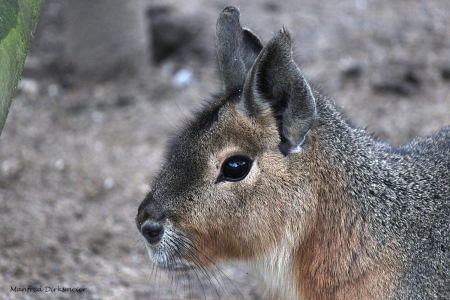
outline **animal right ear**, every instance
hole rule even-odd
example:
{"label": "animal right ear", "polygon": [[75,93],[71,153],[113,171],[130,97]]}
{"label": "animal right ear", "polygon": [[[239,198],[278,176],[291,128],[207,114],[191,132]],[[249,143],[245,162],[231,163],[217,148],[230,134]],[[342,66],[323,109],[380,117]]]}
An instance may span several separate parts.
{"label": "animal right ear", "polygon": [[248,29],[241,27],[239,20],[240,13],[238,9],[232,6],[227,6],[222,11],[219,16],[216,26],[217,46],[217,52],[220,72],[222,79],[225,92],[231,93],[242,89],[247,73],[261,50],[263,46],[259,38]]}
{"label": "animal right ear", "polygon": [[285,155],[297,152],[301,150],[308,134],[316,118],[316,103],[312,90],[292,58],[292,41],[287,31],[281,30],[264,48],[258,56],[248,74],[243,91],[243,96],[240,103],[241,112],[250,117],[270,112],[276,119],[281,140],[280,149]]}

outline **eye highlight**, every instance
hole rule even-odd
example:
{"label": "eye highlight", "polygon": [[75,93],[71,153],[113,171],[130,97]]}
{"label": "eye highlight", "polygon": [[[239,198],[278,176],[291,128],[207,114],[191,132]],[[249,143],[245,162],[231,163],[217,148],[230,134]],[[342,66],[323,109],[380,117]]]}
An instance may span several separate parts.
{"label": "eye highlight", "polygon": [[245,178],[248,174],[251,168],[253,161],[248,157],[244,155],[237,155],[229,157],[225,160],[221,167],[221,172],[217,181],[218,182],[223,181],[227,181],[236,182],[241,180]]}

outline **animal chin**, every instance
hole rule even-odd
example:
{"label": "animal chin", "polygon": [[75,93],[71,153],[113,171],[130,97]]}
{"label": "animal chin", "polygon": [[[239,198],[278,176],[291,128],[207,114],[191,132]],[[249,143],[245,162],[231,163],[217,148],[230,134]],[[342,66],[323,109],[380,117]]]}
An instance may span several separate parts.
{"label": "animal chin", "polygon": [[182,272],[186,272],[196,268],[195,264],[181,257],[180,257],[179,253],[173,252],[175,253],[170,253],[164,250],[159,247],[153,247],[147,245],[147,249],[150,260],[159,268],[169,271]]}
{"label": "animal chin", "polygon": [[197,267],[193,264],[187,261],[180,259],[174,259],[163,261],[156,261],[152,259],[153,263],[158,267],[165,270],[173,272],[186,272],[196,268]]}
{"label": "animal chin", "polygon": [[162,267],[162,268],[172,272],[187,272],[196,268],[195,266],[191,265],[187,265],[183,263],[179,263],[177,262],[172,264]]}

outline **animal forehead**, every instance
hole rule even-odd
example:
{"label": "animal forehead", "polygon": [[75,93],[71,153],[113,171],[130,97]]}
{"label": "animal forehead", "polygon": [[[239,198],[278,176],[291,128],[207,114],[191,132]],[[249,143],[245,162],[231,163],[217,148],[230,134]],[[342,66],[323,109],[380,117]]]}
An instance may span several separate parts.
{"label": "animal forehead", "polygon": [[235,107],[240,98],[240,95],[230,96],[218,97],[214,99],[205,106],[196,117],[188,127],[191,131],[202,132],[208,133],[215,129],[214,127],[218,127],[223,128],[223,127],[236,119],[236,111]]}
{"label": "animal forehead", "polygon": [[238,113],[236,107],[236,99],[219,99],[203,109],[197,116],[186,128],[180,135],[174,145],[176,149],[177,154],[193,156],[197,156],[201,152],[206,154],[217,151],[232,144],[237,147],[243,150],[257,147],[258,140],[257,135],[257,128],[252,121]]}

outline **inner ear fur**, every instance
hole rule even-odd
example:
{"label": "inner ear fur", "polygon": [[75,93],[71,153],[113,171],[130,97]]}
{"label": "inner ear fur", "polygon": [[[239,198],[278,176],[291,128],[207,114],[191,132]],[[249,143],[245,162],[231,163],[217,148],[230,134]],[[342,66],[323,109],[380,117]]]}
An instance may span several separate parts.
{"label": "inner ear fur", "polygon": [[223,86],[225,92],[230,93],[241,90],[243,86],[248,71],[251,67],[263,47],[258,37],[247,28],[242,28],[239,21],[240,14],[238,9],[232,6],[227,6],[222,11],[219,16],[216,26],[216,33],[217,53],[220,73],[222,78]]}
{"label": "inner ear fur", "polygon": [[280,149],[285,155],[300,151],[313,124],[316,116],[316,102],[311,89],[292,57],[292,41],[290,35],[286,30],[282,29],[262,50],[249,71],[244,85],[243,94],[240,105],[242,111],[249,117],[255,116],[270,111],[276,119],[281,139]]}

